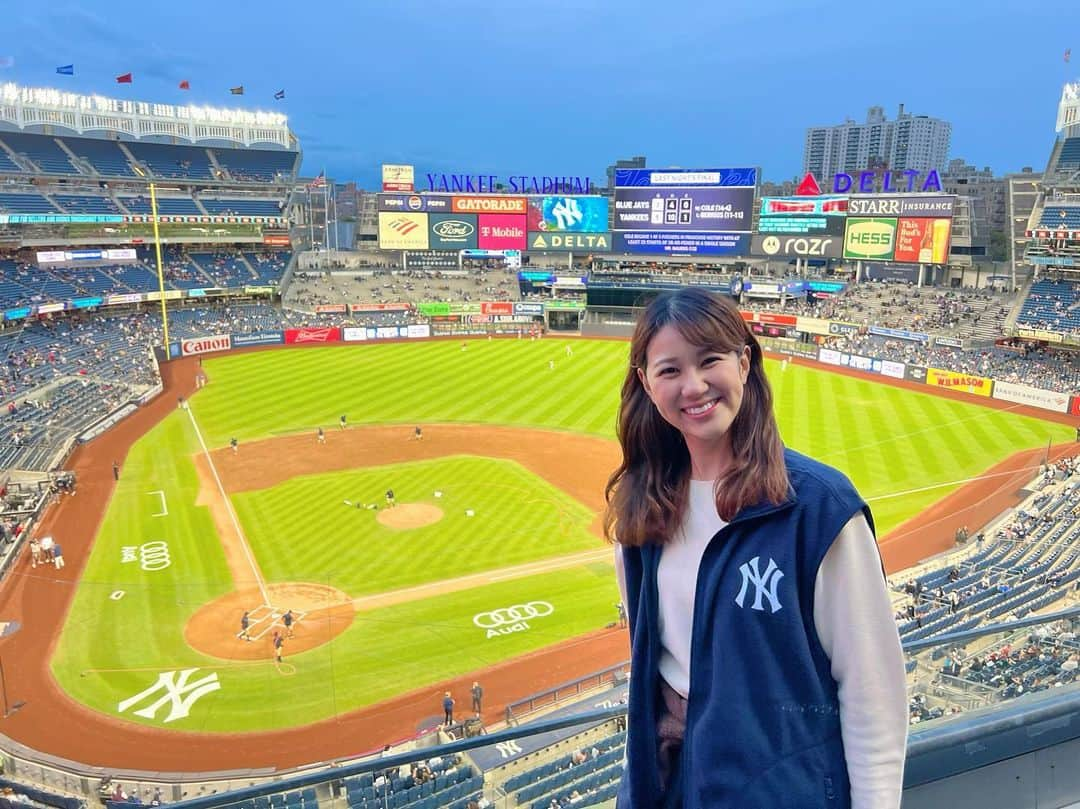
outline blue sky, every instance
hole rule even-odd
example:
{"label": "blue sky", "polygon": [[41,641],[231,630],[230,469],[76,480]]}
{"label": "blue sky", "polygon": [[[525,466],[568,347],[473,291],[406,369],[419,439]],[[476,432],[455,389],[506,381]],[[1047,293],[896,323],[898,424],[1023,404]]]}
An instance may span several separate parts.
{"label": "blue sky", "polygon": [[[744,2],[547,0],[539,4],[509,0],[338,0],[151,3],[141,0],[82,3],[5,0],[0,57],[14,56],[14,67],[0,69],[0,80],[145,100],[280,110],[287,114],[305,152],[304,171],[374,186],[381,162],[413,162],[419,172],[586,175],[600,180],[612,160],[644,153],[651,165],[693,167],[761,165],[765,179],[783,180],[800,172],[804,127],[864,119],[868,106],[881,104],[892,119],[900,102],[911,112],[941,117],[954,123],[951,154],[1002,173],[1030,165],[1041,170],[1048,158],[1061,83],[1080,78],[1080,26],[1068,23],[1060,2],[997,0],[979,3],[908,0],[900,4],[783,0]],[[74,63],[75,77],[57,76],[55,66]],[[1063,63],[1063,51],[1075,44],[1077,55],[1071,66]],[[114,76],[131,71],[134,84],[117,85]],[[245,97],[229,96],[228,87],[243,84]],[[176,88],[182,78],[191,81],[190,93]],[[282,87],[288,96],[279,103],[271,96]]]}

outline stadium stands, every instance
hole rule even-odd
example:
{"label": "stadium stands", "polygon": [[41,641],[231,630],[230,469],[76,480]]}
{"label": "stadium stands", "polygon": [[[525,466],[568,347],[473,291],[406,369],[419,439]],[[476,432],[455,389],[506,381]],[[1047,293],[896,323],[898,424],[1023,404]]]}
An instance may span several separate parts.
{"label": "stadium stands", "polygon": [[1057,170],[1075,170],[1080,169],[1080,137],[1073,137],[1066,139],[1063,143],[1056,166]]}
{"label": "stadium stands", "polygon": [[110,197],[91,195],[69,195],[53,194],[52,199],[64,210],[73,214],[105,214],[120,215],[121,211]]}
{"label": "stadium stands", "polygon": [[214,215],[267,216],[282,216],[282,208],[278,201],[266,199],[262,200],[254,199],[212,199],[200,196],[200,202],[209,214]]}
{"label": "stadium stands", "polygon": [[59,209],[43,196],[37,193],[23,193],[1,192],[0,197],[0,213],[18,213],[22,214],[43,213],[62,213]]}
{"label": "stadium stands", "polygon": [[269,182],[289,181],[295,176],[297,159],[297,153],[288,151],[219,149],[214,149],[214,155],[219,165],[228,172],[233,179],[238,181]]}
{"label": "stadium stands", "polygon": [[133,177],[138,176],[131,166],[126,156],[115,141],[86,138],[66,137],[62,139],[76,157],[89,163],[98,174],[104,177]]}
{"label": "stadium stands", "polygon": [[[158,211],[160,215],[191,215],[196,216],[205,214],[197,205],[191,197],[159,196],[157,198]],[[152,211],[151,200],[148,193],[144,195],[132,196],[123,196],[119,198],[120,203],[132,214],[151,215]]]}
{"label": "stadium stands", "polygon": [[1076,313],[1077,303],[1079,299],[1077,282],[1042,278],[1032,284],[1016,324],[1037,329],[1044,329],[1064,333],[1080,330],[1080,314]]}
{"label": "stadium stands", "polygon": [[165,178],[199,180],[214,180],[213,170],[205,148],[145,142],[125,142],[125,146],[136,159],[147,166],[152,174],[158,177]]}
{"label": "stadium stands", "polygon": [[1080,206],[1068,207],[1055,203],[1045,206],[1038,226],[1057,229],[1080,230]]}
{"label": "stadium stands", "polygon": [[72,163],[67,152],[51,137],[29,133],[0,131],[0,140],[14,152],[28,158],[44,174],[79,175],[79,171]]}

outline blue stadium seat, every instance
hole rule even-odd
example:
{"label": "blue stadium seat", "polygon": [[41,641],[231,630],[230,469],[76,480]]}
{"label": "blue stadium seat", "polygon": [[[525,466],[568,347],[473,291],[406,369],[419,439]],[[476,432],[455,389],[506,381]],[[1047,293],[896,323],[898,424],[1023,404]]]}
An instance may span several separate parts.
{"label": "blue stadium seat", "polygon": [[81,174],[71,162],[66,152],[60,147],[52,136],[19,132],[1,132],[0,139],[15,153],[26,156],[46,174],[77,175]]}
{"label": "blue stadium seat", "polygon": [[233,179],[242,182],[293,182],[296,173],[298,153],[291,151],[260,149],[235,149],[215,148],[213,152],[218,164],[229,173]]}
{"label": "blue stadium seat", "polygon": [[98,174],[105,177],[132,177],[137,176],[125,155],[114,141],[90,138],[64,137],[63,141],[75,156],[89,162]]}

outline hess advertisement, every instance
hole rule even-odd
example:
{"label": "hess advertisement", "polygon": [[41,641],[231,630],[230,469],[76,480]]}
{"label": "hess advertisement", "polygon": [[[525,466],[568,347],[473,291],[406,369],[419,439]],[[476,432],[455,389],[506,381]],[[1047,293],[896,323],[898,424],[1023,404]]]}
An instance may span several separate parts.
{"label": "hess advertisement", "polygon": [[554,232],[603,233],[608,231],[608,221],[609,211],[607,198],[594,196],[545,196],[529,198],[528,219],[527,228],[529,232]]}
{"label": "hess advertisement", "polygon": [[405,213],[379,212],[378,217],[379,249],[406,250],[425,250],[429,248],[428,227],[428,214],[422,213]]}
{"label": "hess advertisement", "polygon": [[886,261],[891,261],[894,253],[897,224],[897,218],[887,218],[849,217],[847,220],[844,239],[843,257],[847,259],[872,259]]}

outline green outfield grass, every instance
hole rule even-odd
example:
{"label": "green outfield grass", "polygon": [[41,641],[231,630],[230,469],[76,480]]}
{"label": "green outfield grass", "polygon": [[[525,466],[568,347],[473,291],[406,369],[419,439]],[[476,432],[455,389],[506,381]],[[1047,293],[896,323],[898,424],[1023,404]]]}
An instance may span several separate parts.
{"label": "green outfield grass", "polygon": [[[349,472],[306,476],[263,490],[232,496],[244,531],[268,581],[325,581],[355,597],[596,548],[598,539],[588,531],[594,515],[581,504],[512,461],[458,456],[439,460],[373,467]],[[399,532],[379,524],[376,511],[355,508],[357,502],[383,506],[383,492],[392,484],[398,503],[427,503],[443,510],[443,519],[429,526]],[[390,560],[404,560],[405,564],[386,564]],[[341,564],[355,558],[361,564]]]}
{"label": "green outfield grass", "polygon": [[[210,514],[195,502],[198,484],[191,457],[199,448],[186,414],[176,410],[132,448],[53,657],[53,673],[63,688],[91,708],[138,722],[187,730],[243,731],[305,724],[487,666],[612,621],[615,589],[610,565],[588,565],[366,612],[332,644],[286,659],[297,672],[283,677],[271,663],[233,664],[204,657],[183,642],[183,624],[202,604],[233,589]],[[235,495],[234,502],[259,564],[269,581],[322,581],[357,596],[600,546],[587,530],[593,515],[582,505],[509,461],[455,455],[441,460],[298,478],[268,490]],[[190,403],[211,446],[333,426],[344,412],[352,423],[479,422],[560,429],[611,438],[628,346],[621,341],[472,340],[464,352],[457,341],[266,351],[204,359],[210,382]],[[881,532],[897,525],[1013,451],[1073,439],[1066,426],[793,365],[783,372],[769,362],[782,434],[787,444],[843,469],[872,503]],[[117,710],[120,702],[153,684],[159,672],[195,667],[218,676],[222,688],[201,698],[188,717],[165,725],[162,710],[152,720]],[[374,523],[373,513],[344,506],[343,500],[376,502],[391,484],[401,500],[432,502],[434,490],[444,491],[445,518],[436,525],[397,535]],[[550,602],[556,610],[519,633],[489,639],[471,623],[473,614],[536,599]],[[148,572],[125,558],[125,549],[156,541],[168,543],[170,566]]]}

